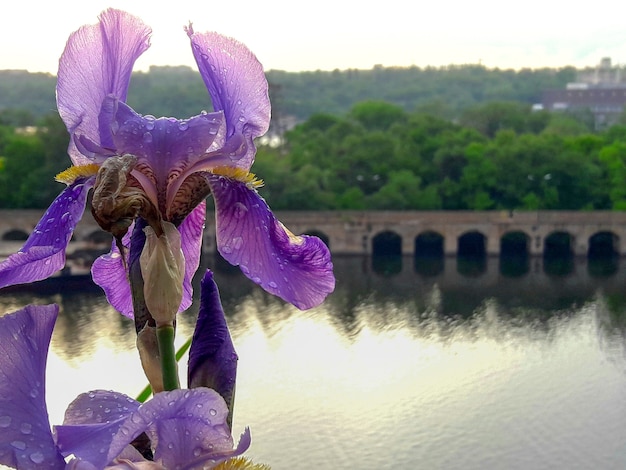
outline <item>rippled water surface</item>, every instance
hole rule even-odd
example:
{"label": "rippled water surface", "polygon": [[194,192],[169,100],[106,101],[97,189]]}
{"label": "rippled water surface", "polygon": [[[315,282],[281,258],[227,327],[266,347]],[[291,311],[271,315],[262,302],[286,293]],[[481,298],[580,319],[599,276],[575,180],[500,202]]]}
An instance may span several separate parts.
{"label": "rippled water surface", "polygon": [[[453,260],[439,261],[429,268],[404,258],[379,275],[373,269],[372,259],[336,258],[337,289],[323,306],[303,313],[262,292],[234,270],[215,270],[231,330],[240,358],[234,425],[235,434],[250,425],[254,439],[249,454],[255,461],[269,463],[274,470],[301,469],[578,469],[626,467],[626,265],[599,270],[582,261],[550,272],[539,259],[520,271],[509,271],[494,260],[471,267]],[[11,291],[0,294],[1,311],[12,311],[28,303],[60,303],[62,311],[53,338],[48,371],[48,399],[51,423],[61,423],[65,407],[78,393],[95,388],[114,389],[134,396],[146,385],[134,347],[134,330],[130,322],[111,309],[96,288],[48,290],[41,287],[34,291]],[[195,312],[180,317],[178,339],[181,344],[192,332]]]}

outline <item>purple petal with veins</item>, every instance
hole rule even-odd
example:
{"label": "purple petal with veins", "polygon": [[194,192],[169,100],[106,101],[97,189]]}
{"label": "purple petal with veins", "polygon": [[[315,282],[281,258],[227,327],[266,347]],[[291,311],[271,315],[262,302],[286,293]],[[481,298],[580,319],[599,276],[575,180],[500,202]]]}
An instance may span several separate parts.
{"label": "purple petal with veins", "polygon": [[102,468],[127,449],[128,445],[141,433],[146,432],[154,447],[154,460],[167,468],[202,468],[202,462],[218,463],[242,453],[250,446],[249,430],[245,431],[237,447],[233,450],[233,441],[225,421],[228,411],[225,402],[215,391],[205,388],[157,393],[150,401],[141,405],[127,396],[114,392],[96,391],[81,395],[68,409],[64,425],[54,427],[58,444],[64,456],[74,454],[77,458]]}
{"label": "purple petal with veins", "polygon": [[270,122],[270,105],[267,82],[262,66],[253,53],[242,43],[214,32],[195,33],[191,26],[186,29],[191,41],[193,53],[200,72],[211,97],[214,110],[224,112],[227,125],[227,140],[238,134],[244,135],[246,144],[237,160],[233,159],[232,166],[249,169],[253,163],[256,150],[253,140],[266,133]]}
{"label": "purple petal with veins", "polygon": [[16,312],[0,317],[0,464],[26,470],[46,468],[51,469],[64,469],[65,463],[55,446],[50,428],[45,400],[45,369],[49,344],[58,311],[58,305],[30,306]]}
{"label": "purple petal with veins", "polygon": [[125,102],[133,66],[138,57],[149,47],[149,38],[151,31],[140,19],[125,12],[109,9],[100,14],[99,23],[94,25],[85,25],[71,35],[59,62],[57,89],[57,104],[59,112],[72,138],[68,151],[72,160],[76,165],[88,163],[91,161],[77,149],[73,140],[83,135],[96,144],[105,147],[110,147],[110,142],[101,141],[99,120],[100,110],[104,97],[110,94]]}
{"label": "purple petal with veins", "polygon": [[244,274],[269,292],[280,297],[301,309],[307,309],[319,305],[335,287],[335,281],[330,253],[327,247],[319,238],[311,236],[294,236],[276,219],[262,197],[244,183],[223,176],[207,175],[215,201],[216,211],[216,228],[217,246],[222,256],[233,265],[239,265]]}
{"label": "purple petal with veins", "polygon": [[[102,288],[106,296],[108,302],[120,313],[130,318],[133,318],[133,308],[131,291],[126,268],[119,250],[113,240],[110,252],[97,258],[92,265],[91,271],[93,280],[96,284]],[[124,237],[122,242],[124,246],[129,246],[131,234],[133,233],[134,225],[133,223]],[[127,252],[124,256],[128,256]]]}
{"label": "purple petal with veins", "polygon": [[65,251],[75,228],[84,213],[86,198],[89,190],[93,184],[94,178],[80,179],[69,186],[52,202],[23,246],[18,252],[10,256],[0,264],[0,287],[33,282],[45,279],[65,266]]}
{"label": "purple petal with veins", "polygon": [[[155,118],[151,116],[141,116],[124,103],[110,96],[103,101],[101,121],[107,123],[113,146],[120,155],[131,154],[148,163],[154,172],[157,181],[166,182],[171,172],[179,173],[198,162],[207,158],[208,155],[224,145],[226,129],[223,112],[201,114],[185,120],[178,120],[174,118]],[[230,163],[229,159],[214,157],[210,163],[213,167]]]}

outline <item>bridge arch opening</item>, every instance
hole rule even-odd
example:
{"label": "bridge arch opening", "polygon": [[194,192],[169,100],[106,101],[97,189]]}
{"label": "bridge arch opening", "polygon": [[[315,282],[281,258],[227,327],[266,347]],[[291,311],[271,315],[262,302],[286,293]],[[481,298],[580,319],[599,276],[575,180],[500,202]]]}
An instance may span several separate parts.
{"label": "bridge arch opening", "polygon": [[504,234],[500,240],[500,257],[499,262],[500,268],[500,272],[503,276],[510,277],[519,277],[528,273],[530,269],[529,251],[530,243],[530,237],[525,233],[521,231],[511,231]]}
{"label": "bridge arch opening", "polygon": [[472,257],[475,258],[484,257],[486,254],[486,236],[478,231],[469,231],[461,235],[458,240],[458,256]]}
{"label": "bridge arch opening", "polygon": [[444,254],[444,238],[440,233],[433,231],[425,231],[417,236],[415,239],[415,255],[419,257],[442,257]]}
{"label": "bridge arch opening", "polygon": [[383,231],[372,238],[372,268],[374,272],[384,275],[391,275],[400,273],[402,269],[402,237],[398,234],[392,231]]}
{"label": "bridge arch opening", "polygon": [[587,271],[591,277],[607,277],[615,274],[619,269],[620,238],[612,232],[608,231],[601,231],[594,234],[590,237],[588,242],[587,265]]}
{"label": "bridge arch opening", "polygon": [[482,275],[487,271],[486,254],[486,236],[478,231],[469,231],[461,235],[458,240],[457,265],[457,272],[462,275],[468,277],[477,277]]}
{"label": "bridge arch opening", "polygon": [[402,256],[402,237],[398,234],[392,231],[383,231],[372,238],[372,253],[376,256],[382,255],[383,256]]}
{"label": "bridge arch opening", "polygon": [[588,258],[607,258],[617,256],[619,253],[619,243],[620,241],[618,236],[612,232],[608,231],[602,231],[594,234],[589,238],[588,245]]}
{"label": "bridge arch opening", "polygon": [[574,270],[573,236],[569,233],[564,231],[556,231],[549,234],[544,241],[544,252],[543,256],[544,264],[544,271],[547,275],[556,276],[565,276],[571,274]]}
{"label": "bridge arch opening", "polygon": [[28,239],[29,234],[26,232],[22,230],[17,229],[13,229],[6,232],[2,235],[2,240],[7,241],[24,241]]}
{"label": "bridge arch opening", "polygon": [[330,248],[330,240],[329,236],[325,233],[321,231],[315,230],[309,230],[305,232],[303,232],[307,235],[318,237],[326,246]]}
{"label": "bridge arch opening", "polygon": [[415,248],[414,267],[417,274],[429,277],[441,274],[444,270],[444,238],[440,233],[433,231],[424,231],[415,238]]}

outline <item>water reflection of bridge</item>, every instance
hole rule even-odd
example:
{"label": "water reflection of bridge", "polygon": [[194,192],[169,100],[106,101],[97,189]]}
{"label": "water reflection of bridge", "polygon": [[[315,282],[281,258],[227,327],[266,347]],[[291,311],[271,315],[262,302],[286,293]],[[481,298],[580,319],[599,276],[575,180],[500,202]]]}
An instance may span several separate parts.
{"label": "water reflection of bridge", "polygon": [[[579,212],[555,211],[521,212],[495,211],[484,212],[434,211],[335,211],[331,212],[277,212],[278,218],[295,233],[306,233],[319,235],[327,242],[334,254],[376,254],[417,255],[432,254],[446,256],[461,254],[483,255],[518,254],[540,255],[552,253],[577,256],[608,254],[626,255],[626,213],[603,211]],[[23,241],[34,227],[41,215],[41,210],[0,210],[0,237],[4,243]],[[75,230],[74,241],[88,247],[108,242],[106,238],[88,213]],[[209,214],[205,231],[204,249],[210,253],[215,251],[215,227]]]}

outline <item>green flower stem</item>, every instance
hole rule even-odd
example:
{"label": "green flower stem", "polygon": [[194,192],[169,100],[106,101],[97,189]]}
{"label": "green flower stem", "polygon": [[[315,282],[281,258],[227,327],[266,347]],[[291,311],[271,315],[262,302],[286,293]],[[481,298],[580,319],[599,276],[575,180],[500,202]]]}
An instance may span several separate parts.
{"label": "green flower stem", "polygon": [[156,333],[161,363],[161,367],[163,378],[163,382],[164,390],[167,391],[175,390],[180,388],[177,365],[175,348],[174,344],[175,332],[173,325],[161,325],[156,327]]}

